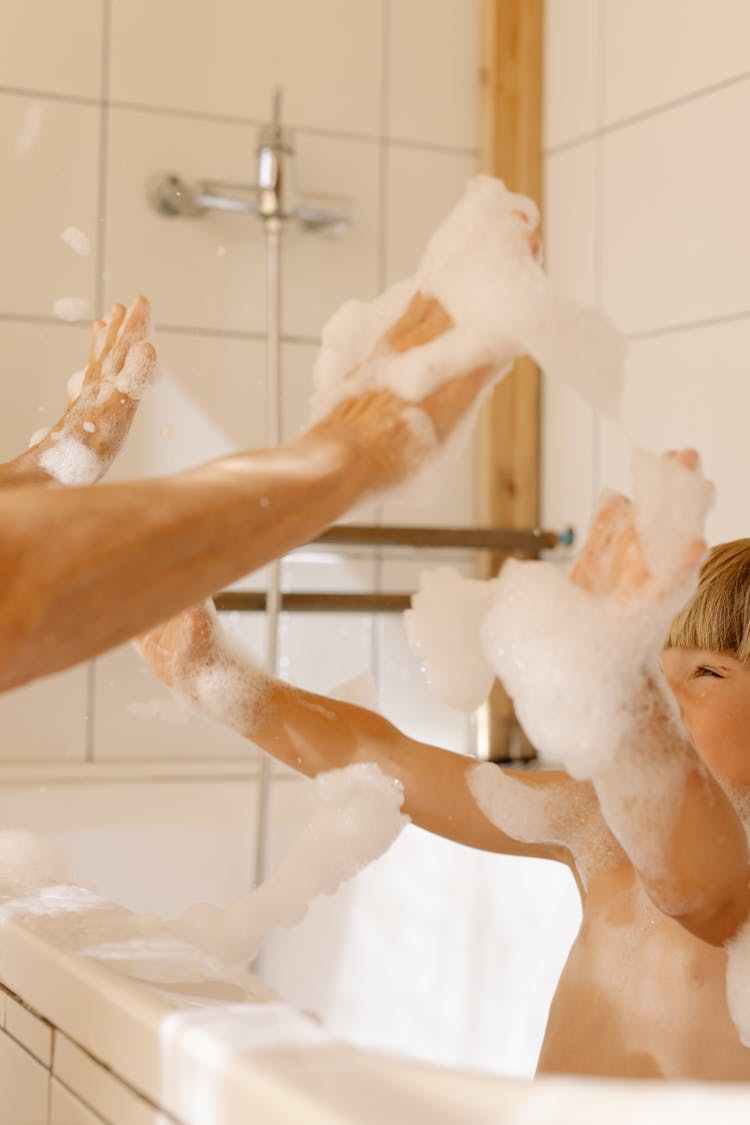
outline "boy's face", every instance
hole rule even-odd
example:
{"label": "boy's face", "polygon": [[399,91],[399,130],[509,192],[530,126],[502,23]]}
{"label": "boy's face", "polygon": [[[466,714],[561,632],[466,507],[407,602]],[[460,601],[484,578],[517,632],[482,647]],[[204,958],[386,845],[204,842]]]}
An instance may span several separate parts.
{"label": "boy's face", "polygon": [[750,669],[728,654],[689,648],[668,648],[662,653],[662,665],[666,679],[680,707],[685,725],[702,758],[718,779],[736,787],[750,789]]}

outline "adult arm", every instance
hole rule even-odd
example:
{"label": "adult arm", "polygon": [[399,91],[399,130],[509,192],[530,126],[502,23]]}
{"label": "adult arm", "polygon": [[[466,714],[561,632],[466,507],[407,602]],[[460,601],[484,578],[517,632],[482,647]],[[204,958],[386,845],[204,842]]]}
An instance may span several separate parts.
{"label": "adult arm", "polygon": [[[24,486],[0,492],[0,576],[0,690],[8,689],[93,656],[150,627],[320,533],[367,493],[392,486],[417,468],[429,451],[422,429],[413,426],[414,407],[387,390],[374,389],[341,403],[304,435],[287,446],[225,458],[170,478],[60,490]],[[430,419],[436,441],[441,443],[511,356],[502,356],[497,364],[458,374],[417,404]],[[437,337],[452,325],[440,303],[417,294],[406,312],[378,344],[379,360]]]}

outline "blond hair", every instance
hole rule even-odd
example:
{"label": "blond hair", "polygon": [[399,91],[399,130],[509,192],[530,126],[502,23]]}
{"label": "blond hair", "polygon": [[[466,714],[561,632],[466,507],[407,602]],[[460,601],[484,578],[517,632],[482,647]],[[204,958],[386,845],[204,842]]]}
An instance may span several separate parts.
{"label": "blond hair", "polygon": [[744,664],[750,665],[750,537],[722,544],[712,549],[701,570],[698,587],[691,600],[672,622],[667,647],[696,648],[728,653]]}

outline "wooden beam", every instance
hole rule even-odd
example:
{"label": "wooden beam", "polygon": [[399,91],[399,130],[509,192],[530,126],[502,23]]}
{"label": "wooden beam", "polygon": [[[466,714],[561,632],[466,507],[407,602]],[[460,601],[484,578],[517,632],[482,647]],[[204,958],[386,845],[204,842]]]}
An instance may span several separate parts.
{"label": "wooden beam", "polygon": [[[482,21],[481,170],[502,179],[510,190],[528,195],[541,207],[542,169],[542,62],[543,0],[483,0]],[[531,360],[521,360],[499,386],[484,409],[480,425],[479,458],[480,519],[486,526],[515,528],[538,526],[540,503],[539,469],[540,373]],[[489,706],[490,757],[504,760],[516,754],[524,756],[531,752],[517,725],[511,705],[500,685],[494,686]],[[485,559],[485,571],[494,574],[506,556],[494,554]]]}

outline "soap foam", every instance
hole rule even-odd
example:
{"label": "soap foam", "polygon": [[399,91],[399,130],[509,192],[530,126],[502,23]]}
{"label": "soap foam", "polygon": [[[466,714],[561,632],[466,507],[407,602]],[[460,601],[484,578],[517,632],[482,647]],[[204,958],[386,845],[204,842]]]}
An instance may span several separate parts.
{"label": "soap foam", "polygon": [[486,698],[490,690],[494,674],[482,648],[479,632],[492,604],[492,587],[490,583],[468,579],[452,568],[443,567],[432,571],[421,573],[418,592],[412,596],[412,608],[404,613],[404,623],[408,644],[419,662],[429,690],[453,707],[468,711],[476,709]]}
{"label": "soap foam", "polygon": [[[398,283],[371,304],[349,302],[338,311],[323,331],[321,351],[313,375],[316,390],[311,403],[313,418],[319,417],[338,401],[371,386],[387,386],[403,398],[417,402],[451,376],[484,364],[505,368],[514,357],[525,353],[544,363],[547,374],[567,380],[598,409],[613,415],[617,412],[623,377],[624,343],[600,311],[571,302],[554,289],[529,249],[528,234],[538,221],[537,209],[527,198],[510,193],[499,180],[480,175],[469,181],[463,197],[430,239],[414,277]],[[433,341],[398,354],[390,352],[381,337],[404,311],[415,291],[438,299],[453,321],[453,327]]]}
{"label": "soap foam", "polygon": [[53,307],[55,315],[60,319],[71,322],[78,321],[89,317],[91,308],[91,303],[88,298],[74,297],[62,297],[55,300]]}
{"label": "soap foam", "polygon": [[91,484],[100,478],[102,469],[100,461],[94,452],[81,442],[72,437],[59,436],[51,446],[38,455],[38,463],[48,474],[62,484],[68,486],[82,486]]}
{"label": "soap foam", "polygon": [[81,230],[74,226],[68,226],[61,234],[62,241],[72,249],[74,253],[80,256],[89,256],[91,252],[91,245],[89,237]]}
{"label": "soap foam", "polygon": [[[640,452],[637,456],[635,526],[643,530],[645,555],[652,573],[644,591],[623,599],[614,594],[592,593],[569,581],[559,568],[549,562],[507,560],[495,582],[492,607],[482,627],[483,650],[514,701],[518,717],[540,754],[562,764],[575,778],[593,778],[609,766],[620,742],[632,725],[632,708],[643,695],[644,677],[660,680],[659,656],[672,619],[696,587],[697,565],[685,569],[687,551],[699,538],[713,491],[700,475],[674,460]],[[673,493],[680,502],[672,504]]]}
{"label": "soap foam", "polygon": [[593,877],[623,861],[623,852],[601,814],[593,787],[562,780],[539,784],[521,774],[502,769],[493,763],[480,762],[466,773],[467,784],[480,809],[490,822],[516,841],[535,844],[553,844],[569,848],[584,886],[588,887]]}
{"label": "soap foam", "polygon": [[260,886],[224,910],[205,904],[194,904],[172,927],[176,934],[233,964],[252,959],[258,951],[266,931],[272,925],[294,926],[304,915],[312,899],[320,894],[333,894],[339,886],[388,849],[409,819],[401,811],[403,788],[372,763],[360,763],[321,774],[310,783],[310,811],[296,838],[274,873]]}

